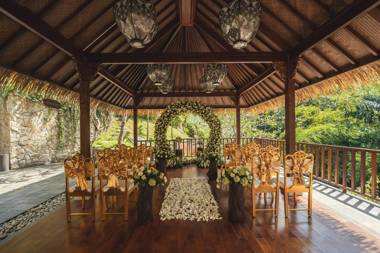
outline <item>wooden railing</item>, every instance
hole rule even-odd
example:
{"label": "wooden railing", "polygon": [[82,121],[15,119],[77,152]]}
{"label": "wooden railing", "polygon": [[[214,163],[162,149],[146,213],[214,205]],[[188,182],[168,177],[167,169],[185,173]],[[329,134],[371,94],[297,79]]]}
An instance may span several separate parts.
{"label": "wooden railing", "polygon": [[[343,192],[350,191],[375,199],[379,199],[378,179],[380,176],[380,150],[374,149],[361,148],[341,146],[305,143],[300,142],[296,145],[297,150],[301,150],[313,154],[315,158],[315,162],[313,174],[315,178],[329,184],[342,189]],[[285,140],[264,139],[256,138],[254,141],[264,146],[269,145],[279,146],[283,154],[285,154]]]}
{"label": "wooden railing", "polygon": [[[331,145],[304,143],[297,143],[297,150],[301,150],[313,154],[315,158],[315,162],[313,174],[315,178],[329,184],[342,189],[343,192],[350,191],[375,199],[379,199],[378,186],[377,180],[380,176],[380,150],[372,149],[350,147]],[[178,149],[182,150],[183,157],[195,157],[198,148],[205,148],[207,144],[207,139],[179,139],[177,140],[169,140],[170,145],[172,146],[173,150]],[[272,145],[280,148],[283,157],[285,153],[285,141],[276,139],[252,138],[242,138],[240,143],[245,144],[254,141],[262,146]],[[220,151],[222,155],[224,144],[235,142],[236,138],[223,138],[221,141]],[[154,146],[154,140],[140,140],[139,143]]]}

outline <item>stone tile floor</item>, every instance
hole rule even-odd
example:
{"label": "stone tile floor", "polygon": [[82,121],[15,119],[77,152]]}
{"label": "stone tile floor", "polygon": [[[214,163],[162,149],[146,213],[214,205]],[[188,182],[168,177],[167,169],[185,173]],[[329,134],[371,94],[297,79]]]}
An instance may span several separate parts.
{"label": "stone tile floor", "polygon": [[57,164],[45,165],[5,172],[0,172],[0,224],[18,215],[63,192],[64,190],[64,182],[63,167],[62,163]]}

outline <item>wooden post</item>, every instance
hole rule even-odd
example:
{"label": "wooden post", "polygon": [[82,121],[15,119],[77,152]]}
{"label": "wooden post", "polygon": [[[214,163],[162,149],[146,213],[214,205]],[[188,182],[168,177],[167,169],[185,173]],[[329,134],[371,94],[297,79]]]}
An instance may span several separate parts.
{"label": "wooden post", "polygon": [[134,147],[137,147],[138,143],[138,109],[135,107],[133,110],[133,135]]}
{"label": "wooden post", "polygon": [[77,61],[77,69],[80,79],[80,150],[82,155],[87,158],[91,158],[91,152],[90,131],[90,83],[94,78],[97,71],[97,65],[86,63],[81,61]]}
{"label": "wooden post", "polygon": [[294,153],[296,149],[296,128],[295,105],[295,77],[297,65],[298,57],[293,58],[289,57],[286,63],[286,67],[284,79],[285,79],[285,129],[286,149],[286,153],[289,154]]}
{"label": "wooden post", "polygon": [[235,119],[236,127],[236,142],[239,146],[241,143],[241,120],[240,113],[241,115],[240,108],[240,97],[241,96],[237,95],[236,100],[236,121]]}

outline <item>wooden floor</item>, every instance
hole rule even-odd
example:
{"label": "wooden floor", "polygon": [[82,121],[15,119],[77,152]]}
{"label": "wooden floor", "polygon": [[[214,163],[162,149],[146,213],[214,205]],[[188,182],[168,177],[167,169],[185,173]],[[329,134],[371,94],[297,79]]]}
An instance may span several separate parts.
{"label": "wooden floor", "polygon": [[[67,224],[65,218],[65,209],[61,208],[47,216],[29,228],[0,243],[0,253],[36,252],[41,253],[79,252],[83,253],[114,252],[218,252],[320,252],[328,253],[337,252],[380,252],[380,239],[346,220],[342,220],[334,215],[333,210],[326,209],[321,202],[314,201],[314,208],[313,219],[309,221],[305,212],[293,213],[286,222],[281,204],[280,215],[276,223],[270,213],[260,213],[254,222],[249,218],[244,224],[232,224],[226,219],[227,203],[227,191],[218,190],[212,185],[213,191],[220,206],[223,217],[222,221],[209,222],[159,221],[158,214],[165,190],[157,190],[154,194],[154,204],[155,220],[150,224],[142,226],[135,226],[136,214],[135,210],[136,196],[131,197],[129,222],[123,222],[122,217],[112,217],[103,222],[98,219],[94,224],[84,218],[74,217],[71,225]],[[169,177],[192,177],[205,175],[206,170],[197,170],[194,166],[180,170],[170,171]],[[246,191],[246,206],[250,217],[250,193]]]}

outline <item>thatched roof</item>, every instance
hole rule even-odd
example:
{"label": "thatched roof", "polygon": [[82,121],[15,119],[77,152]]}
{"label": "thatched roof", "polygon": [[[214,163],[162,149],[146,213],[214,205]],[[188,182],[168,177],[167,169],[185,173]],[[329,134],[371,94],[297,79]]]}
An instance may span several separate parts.
{"label": "thatched roof", "polygon": [[[222,52],[229,54],[239,52],[283,52],[288,53],[300,51],[301,56],[295,79],[298,99],[301,100],[328,93],[338,87],[348,87],[369,81],[378,77],[380,53],[380,1],[372,0],[349,0],[341,1],[319,0],[260,0],[263,9],[261,24],[256,37],[245,50],[235,50],[225,42],[219,31],[218,20],[218,12],[228,4],[230,0],[196,0],[193,26],[182,26],[179,4],[180,0],[152,0],[156,9],[159,26],[158,34],[146,48],[137,50],[130,47],[116,25],[112,13],[113,0],[92,1],[48,0],[29,0],[2,1],[0,5],[0,65],[7,69],[41,80],[44,88],[32,86],[36,89],[47,89],[47,83],[54,83],[51,93],[61,97],[75,97],[66,90],[78,92],[80,83],[72,53],[78,52],[82,54],[103,53],[137,53],[143,55],[148,53],[179,54]],[[145,64],[103,64],[102,68],[119,80],[121,85],[117,85],[99,73],[89,87],[91,98],[122,108],[129,109],[133,107],[133,98],[127,90],[131,90],[143,98],[137,107],[142,109],[161,108],[179,100],[195,100],[214,107],[234,107],[236,102],[229,92],[234,92],[250,84],[255,84],[240,97],[241,108],[250,108],[255,111],[262,111],[280,104],[285,89],[284,82],[277,71],[273,71],[264,79],[254,83],[258,77],[272,68],[273,64],[268,62],[260,63],[228,63],[228,76],[212,96],[155,96],[159,91],[147,77]],[[204,64],[171,64],[172,76],[175,82],[174,88],[175,94],[190,92],[195,93],[200,92],[199,81]],[[3,71],[4,75],[3,80],[26,80],[25,76],[18,78]],[[315,44],[307,47],[301,47],[314,39]],[[56,86],[65,88],[61,91],[56,91]]]}

